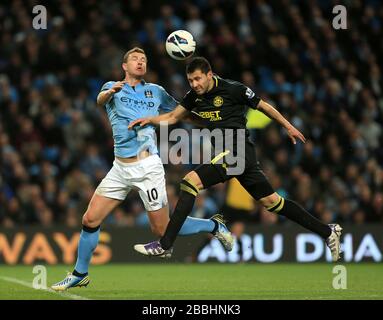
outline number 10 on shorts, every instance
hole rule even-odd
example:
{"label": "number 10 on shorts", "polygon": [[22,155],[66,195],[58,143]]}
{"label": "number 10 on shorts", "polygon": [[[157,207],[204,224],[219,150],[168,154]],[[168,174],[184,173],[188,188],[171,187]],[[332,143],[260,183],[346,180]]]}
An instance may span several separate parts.
{"label": "number 10 on shorts", "polygon": [[150,190],[147,190],[147,194],[149,202],[151,202],[158,199],[158,192],[156,188],[154,188]]}

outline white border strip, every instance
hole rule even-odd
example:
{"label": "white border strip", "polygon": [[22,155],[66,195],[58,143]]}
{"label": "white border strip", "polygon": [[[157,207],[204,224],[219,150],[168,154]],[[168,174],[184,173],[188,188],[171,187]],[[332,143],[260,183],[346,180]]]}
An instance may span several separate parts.
{"label": "white border strip", "polygon": [[61,296],[71,299],[76,300],[91,300],[91,299],[77,295],[71,294],[67,292],[61,292],[53,291],[55,290],[49,288],[45,289],[36,289],[28,282],[20,280],[15,278],[0,276],[0,280],[1,279],[5,281],[15,283],[26,287],[31,288],[35,290],[41,290],[60,295]]}

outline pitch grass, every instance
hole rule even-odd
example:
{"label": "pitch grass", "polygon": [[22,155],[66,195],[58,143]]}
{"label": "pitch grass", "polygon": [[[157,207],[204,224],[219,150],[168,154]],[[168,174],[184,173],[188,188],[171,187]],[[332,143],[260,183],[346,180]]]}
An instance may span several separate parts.
{"label": "pitch grass", "polygon": [[[334,265],[328,264],[273,264],[269,265],[252,263],[244,264],[172,264],[160,263],[158,264],[112,264],[101,266],[92,266],[90,270],[91,284],[86,288],[74,288],[66,292],[71,294],[92,299],[102,299],[177,300],[191,300],[195,299],[212,300],[243,300],[264,299],[268,300],[279,299],[383,299],[383,269],[381,264],[343,264],[347,269],[347,290],[335,290],[332,286],[333,279],[336,275],[332,273]],[[33,279],[32,266],[0,266],[0,299],[67,299],[69,297],[41,290],[37,290],[15,283],[5,281],[2,277],[14,278],[31,284]],[[48,276],[48,285],[63,279],[69,266],[47,266]]]}

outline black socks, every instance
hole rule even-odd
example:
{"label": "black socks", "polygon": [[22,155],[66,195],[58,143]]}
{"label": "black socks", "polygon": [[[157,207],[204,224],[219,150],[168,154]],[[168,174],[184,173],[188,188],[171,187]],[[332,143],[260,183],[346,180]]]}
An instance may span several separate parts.
{"label": "black socks", "polygon": [[74,275],[78,277],[83,277],[87,275],[89,274],[87,273],[83,273],[83,274],[78,272],[75,270],[71,273]]}
{"label": "black socks", "polygon": [[323,223],[317,219],[304,209],[298,204],[292,200],[284,199],[284,204],[282,208],[277,213],[297,223],[307,229],[321,236],[322,238],[326,239],[331,235],[331,230],[329,226]]}
{"label": "black socks", "polygon": [[183,179],[180,185],[181,189],[180,196],[173,214],[172,214],[171,218],[164,235],[160,240],[161,247],[166,250],[171,248],[181,228],[187,217],[191,212],[193,208],[194,202],[199,190],[192,184]]}

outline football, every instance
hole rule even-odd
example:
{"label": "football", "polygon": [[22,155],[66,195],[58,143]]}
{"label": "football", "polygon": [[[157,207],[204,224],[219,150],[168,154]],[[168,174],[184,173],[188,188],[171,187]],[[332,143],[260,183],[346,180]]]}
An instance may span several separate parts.
{"label": "football", "polygon": [[169,55],[174,59],[179,60],[183,60],[188,58],[192,56],[194,52],[196,47],[196,43],[191,33],[187,31],[183,30],[178,30],[173,32],[167,37],[166,42],[166,50]]}

